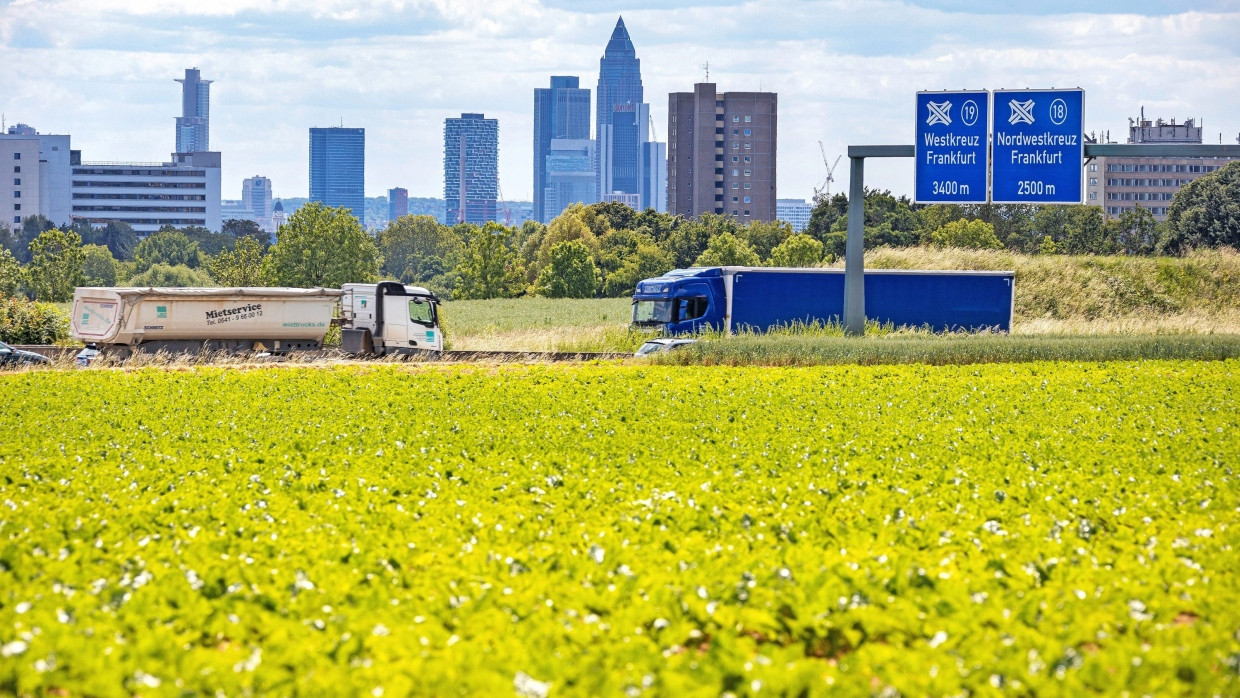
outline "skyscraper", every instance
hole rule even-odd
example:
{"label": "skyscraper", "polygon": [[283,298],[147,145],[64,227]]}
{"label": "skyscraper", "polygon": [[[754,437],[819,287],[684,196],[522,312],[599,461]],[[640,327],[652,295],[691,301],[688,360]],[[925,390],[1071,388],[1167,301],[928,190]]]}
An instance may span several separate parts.
{"label": "skyscraper", "polygon": [[[621,16],[615,27],[601,59],[597,92],[595,137],[597,141],[598,181],[600,198],[619,189],[614,180],[616,163],[637,163],[640,159],[640,144],[616,137],[612,129],[618,107],[625,107],[620,113],[630,116],[628,105],[638,106],[643,102],[643,89],[640,72],[640,60],[636,58],[635,50]],[[634,186],[624,192],[636,193],[638,187]]]}
{"label": "skyscraper", "polygon": [[694,218],[708,212],[732,215],[742,222],[775,220],[776,214],[777,94],[768,92],[747,92],[717,93],[715,83],[699,83],[691,93],[670,93],[669,98],[668,145],[668,213]]}
{"label": "skyscraper", "polygon": [[447,225],[464,222],[480,225],[496,219],[496,205],[498,189],[498,123],[496,119],[486,119],[482,113],[463,113],[460,118],[445,118],[444,133],[444,193]]}
{"label": "skyscraper", "polygon": [[408,191],[404,188],[397,187],[390,189],[388,193],[389,203],[389,221],[394,221],[401,217],[408,215]]}
{"label": "skyscraper", "polygon": [[[534,217],[541,222],[547,222],[556,214],[547,212],[546,200],[547,194],[548,160],[553,149],[552,141],[556,139],[582,140],[590,138],[590,90],[579,88],[579,78],[575,76],[551,76],[549,88],[535,88],[534,100]],[[585,203],[593,203],[593,192],[585,198]]]}
{"label": "skyscraper", "polygon": [[196,152],[209,150],[209,87],[212,81],[202,80],[198,68],[185,69],[185,78],[175,80],[182,84],[182,116],[176,118],[176,152]]}
{"label": "skyscraper", "polygon": [[365,128],[326,127],[309,129],[309,199],[333,207],[346,207],[365,226],[364,182],[365,178]]}
{"label": "skyscraper", "polygon": [[551,148],[546,160],[546,175],[543,199],[545,222],[552,220],[573,203],[594,203],[596,188],[594,164],[594,142],[587,138],[579,139],[558,138],[551,141]]}
{"label": "skyscraper", "polygon": [[274,233],[275,229],[272,219],[272,190],[270,180],[266,177],[257,175],[243,180],[242,195],[242,204],[253,216],[255,221],[264,232]]}

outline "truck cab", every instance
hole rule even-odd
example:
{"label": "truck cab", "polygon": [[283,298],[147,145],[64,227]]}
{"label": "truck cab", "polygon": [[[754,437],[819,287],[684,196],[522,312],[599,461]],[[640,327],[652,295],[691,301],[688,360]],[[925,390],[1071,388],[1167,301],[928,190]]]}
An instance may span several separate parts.
{"label": "truck cab", "polygon": [[633,325],[638,328],[661,329],[668,335],[691,334],[706,330],[718,330],[727,328],[727,305],[722,268],[673,269],[660,277],[639,282],[633,298]]}
{"label": "truck cab", "polygon": [[418,353],[428,351],[438,352],[443,350],[443,336],[438,323],[438,298],[426,288],[405,285],[394,281],[385,281],[374,284],[354,283],[342,285],[341,309],[342,321],[342,349],[347,353],[361,355],[382,355]]}

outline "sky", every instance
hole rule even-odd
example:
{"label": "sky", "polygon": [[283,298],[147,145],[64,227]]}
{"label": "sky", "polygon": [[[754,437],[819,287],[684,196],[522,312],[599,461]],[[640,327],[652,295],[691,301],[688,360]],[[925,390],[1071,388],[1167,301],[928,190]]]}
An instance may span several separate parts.
{"label": "sky", "polygon": [[[366,194],[375,197],[402,186],[413,196],[443,197],[443,119],[474,111],[499,120],[499,183],[506,201],[532,200],[533,91],[554,75],[578,75],[595,96],[601,54],[621,14],[636,48],[657,136],[666,137],[668,93],[689,91],[708,74],[719,91],[770,91],[778,94],[777,190],[780,198],[808,198],[826,182],[827,165],[853,145],[913,143],[916,91],[952,89],[1083,88],[1085,96],[1085,129],[1124,142],[1130,117],[1199,120],[1207,143],[1236,143],[1240,130],[1240,0],[1031,0],[634,0],[24,0],[0,0],[0,109],[7,124],[28,123],[43,133],[69,134],[85,161],[166,161],[175,145],[174,119],[180,111],[180,79],[187,67],[198,67],[211,85],[210,144],[223,153],[223,196],[239,199],[242,179],[267,175],[277,196],[298,197],[308,193],[308,127],[341,125],[366,128]],[[912,195],[913,165],[910,159],[867,160],[866,185]],[[847,157],[836,167],[831,191],[848,191]]]}

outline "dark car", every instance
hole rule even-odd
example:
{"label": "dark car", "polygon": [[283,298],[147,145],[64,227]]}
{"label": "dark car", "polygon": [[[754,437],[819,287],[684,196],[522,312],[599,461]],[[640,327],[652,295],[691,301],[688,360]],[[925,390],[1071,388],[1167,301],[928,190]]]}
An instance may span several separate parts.
{"label": "dark car", "polygon": [[0,366],[9,367],[19,365],[30,365],[47,364],[51,363],[50,359],[38,353],[17,349],[0,341]]}
{"label": "dark car", "polygon": [[87,344],[80,352],[75,355],[74,360],[77,367],[87,367],[95,361],[99,353],[96,345],[92,344]]}
{"label": "dark car", "polygon": [[679,338],[657,338],[646,341],[635,353],[636,357],[646,356],[654,353],[671,350],[680,347],[695,343],[697,339]]}

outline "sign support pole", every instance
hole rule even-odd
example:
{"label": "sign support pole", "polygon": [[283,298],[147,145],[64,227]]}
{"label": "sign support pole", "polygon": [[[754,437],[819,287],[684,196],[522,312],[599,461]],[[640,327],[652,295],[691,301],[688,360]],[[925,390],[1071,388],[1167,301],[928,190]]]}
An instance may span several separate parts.
{"label": "sign support pole", "polygon": [[[864,292],[864,246],[863,242],[864,228],[864,156],[853,156],[851,147],[849,155],[851,167],[848,217],[845,258],[845,275],[843,317],[846,335],[863,336],[865,325]],[[853,205],[854,201],[862,202],[862,205]]]}

